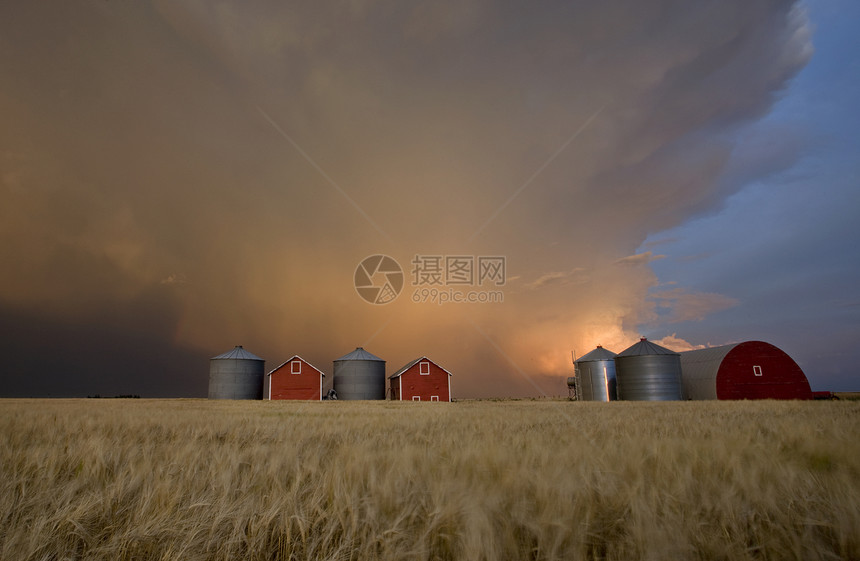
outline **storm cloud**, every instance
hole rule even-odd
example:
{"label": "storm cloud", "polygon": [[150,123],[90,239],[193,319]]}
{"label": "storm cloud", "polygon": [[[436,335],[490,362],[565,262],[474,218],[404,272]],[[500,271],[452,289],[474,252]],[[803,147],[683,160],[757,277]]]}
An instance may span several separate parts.
{"label": "storm cloud", "polygon": [[[651,322],[697,320],[739,304],[733,296],[660,283],[650,264],[660,254],[640,251],[647,238],[719,207],[746,184],[789,168],[803,148],[786,138],[755,137],[748,128],[764,116],[813,54],[808,17],[796,2],[767,0],[712,2],[462,2],[404,3],[379,0],[301,3],[193,1],[183,2],[16,2],[0,7],[0,192],[0,299],[4,354],[27,353],[2,368],[2,395],[78,395],[112,391],[156,396],[205,395],[207,358],[241,343],[274,366],[296,352],[329,373],[332,360],[362,344],[395,366],[426,354],[453,372],[456,396],[559,394],[570,369],[570,351],[600,344],[621,351]],[[507,277],[502,304],[416,304],[411,263],[415,256],[505,256]],[[406,284],[397,301],[379,307],[364,302],[353,289],[353,273],[363,257],[390,254],[404,269]]]}

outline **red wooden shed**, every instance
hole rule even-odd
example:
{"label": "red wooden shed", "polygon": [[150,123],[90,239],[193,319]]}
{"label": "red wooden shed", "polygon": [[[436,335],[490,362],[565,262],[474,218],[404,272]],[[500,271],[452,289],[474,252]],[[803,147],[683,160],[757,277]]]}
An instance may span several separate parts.
{"label": "red wooden shed", "polygon": [[295,355],[270,372],[268,376],[269,400],[322,400],[322,390],[324,373],[297,355]]}
{"label": "red wooden shed", "polygon": [[421,401],[442,401],[447,402],[451,401],[451,378],[452,374],[425,356],[410,362],[389,377],[390,384],[389,389],[389,394],[392,400]]}
{"label": "red wooden shed", "polygon": [[812,399],[812,393],[808,380],[796,362],[782,350],[771,344],[760,341],[747,341],[740,343],[680,353],[683,386],[686,398],[695,400],[704,399],[736,400],[741,399]]}

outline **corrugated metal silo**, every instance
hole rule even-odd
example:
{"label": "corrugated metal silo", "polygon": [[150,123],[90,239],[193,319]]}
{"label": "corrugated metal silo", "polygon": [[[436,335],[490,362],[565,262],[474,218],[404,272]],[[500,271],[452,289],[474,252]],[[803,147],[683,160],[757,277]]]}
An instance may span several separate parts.
{"label": "corrugated metal silo", "polygon": [[812,392],[806,376],[794,360],[778,347],[762,341],[749,341],[740,343],[691,351],[680,353],[683,386],[685,395],[690,399],[698,400],[715,399],[812,399]]}
{"label": "corrugated metal silo", "polygon": [[338,359],[333,362],[333,386],[339,400],[385,400],[385,361],[359,347],[352,352]]}
{"label": "corrugated metal silo", "polygon": [[614,360],[616,354],[598,345],[597,348],[576,360],[574,364],[578,384],[577,389],[577,399],[587,401],[600,401],[604,402],[616,400],[616,368]]}
{"label": "corrugated metal silo", "polygon": [[681,377],[680,354],[650,342],[644,336],[640,341],[618,354],[615,358],[617,385],[617,396],[619,400],[648,401],[667,401],[684,399]]}
{"label": "corrugated metal silo", "polygon": [[265,360],[247,351],[240,345],[225,353],[212,358],[210,362],[209,388],[208,395],[209,399],[249,399],[258,400],[263,398],[264,384],[264,370]]}

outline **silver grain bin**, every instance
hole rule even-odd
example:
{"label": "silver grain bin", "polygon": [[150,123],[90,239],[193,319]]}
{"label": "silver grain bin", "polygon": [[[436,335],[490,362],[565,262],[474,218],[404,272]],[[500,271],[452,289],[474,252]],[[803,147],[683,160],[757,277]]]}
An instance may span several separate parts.
{"label": "silver grain bin", "polygon": [[576,377],[578,381],[577,394],[577,399],[585,401],[599,401],[604,402],[617,400],[616,387],[616,366],[614,361],[616,354],[598,345],[594,350],[581,357],[574,362]]}
{"label": "silver grain bin", "polygon": [[208,395],[209,399],[247,399],[258,400],[263,398],[264,384],[264,370],[265,360],[247,351],[240,345],[230,351],[212,358],[210,362],[209,388]]}
{"label": "silver grain bin", "polygon": [[359,347],[352,352],[338,359],[333,362],[333,386],[339,400],[385,400],[385,361]]}
{"label": "silver grain bin", "polygon": [[617,385],[617,396],[619,400],[644,401],[670,401],[683,399],[680,359],[680,354],[650,342],[644,336],[639,342],[618,354],[615,358]]}

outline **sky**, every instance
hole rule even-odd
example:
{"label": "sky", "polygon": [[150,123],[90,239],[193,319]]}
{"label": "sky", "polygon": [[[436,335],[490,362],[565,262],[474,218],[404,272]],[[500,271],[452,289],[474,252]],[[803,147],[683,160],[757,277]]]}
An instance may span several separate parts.
{"label": "sky", "polygon": [[[583,355],[599,344],[618,353],[644,336],[677,351],[760,339],[781,347],[803,368],[814,390],[860,391],[860,191],[858,187],[859,5],[849,0],[779,0],[563,2],[349,0],[307,3],[152,0],[148,2],[4,2],[0,8],[0,249],[0,396],[140,395],[144,397],[206,397],[209,359],[238,345],[266,359],[268,371],[297,353],[330,375],[333,360],[361,346],[386,360],[389,374],[416,357],[427,356],[453,373],[452,390],[459,397],[565,395],[572,354]],[[401,270],[376,271],[374,255],[387,255]]]}

